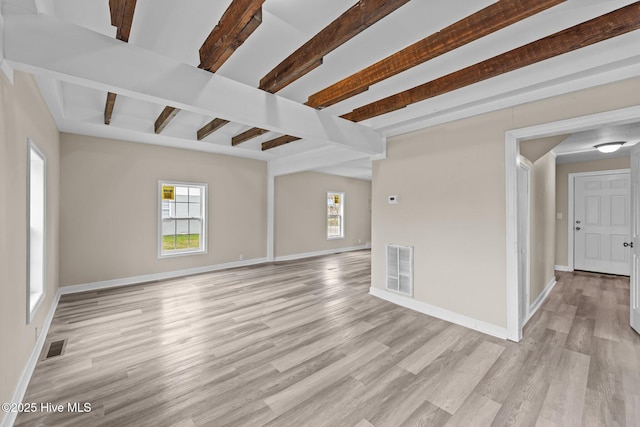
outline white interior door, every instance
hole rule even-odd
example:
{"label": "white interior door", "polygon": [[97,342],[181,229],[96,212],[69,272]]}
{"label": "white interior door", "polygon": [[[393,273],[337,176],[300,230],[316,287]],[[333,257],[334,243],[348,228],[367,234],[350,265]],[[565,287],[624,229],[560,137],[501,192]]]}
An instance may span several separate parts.
{"label": "white interior door", "polygon": [[639,277],[640,249],[640,241],[639,237],[640,229],[640,144],[636,144],[632,149],[631,160],[631,237],[631,266],[630,289],[631,294],[630,303],[630,323],[633,329],[640,333],[640,281]]}
{"label": "white interior door", "polygon": [[529,301],[529,262],[530,218],[530,168],[525,164],[519,163],[517,180],[518,186],[518,255],[519,311],[519,319],[521,328],[524,325],[528,317]]}
{"label": "white interior door", "polygon": [[575,249],[574,264],[574,269],[620,275],[630,275],[631,265],[631,251],[629,247],[630,227],[630,178],[629,173],[611,173],[613,174],[580,176],[576,177],[574,181],[574,245]]}

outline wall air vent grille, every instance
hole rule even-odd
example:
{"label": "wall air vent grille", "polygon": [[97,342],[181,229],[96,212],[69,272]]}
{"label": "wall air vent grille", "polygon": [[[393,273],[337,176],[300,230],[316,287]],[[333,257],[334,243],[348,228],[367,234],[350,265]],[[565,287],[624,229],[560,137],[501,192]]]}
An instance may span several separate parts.
{"label": "wall air vent grille", "polygon": [[394,245],[387,245],[387,272],[386,289],[403,294],[408,296],[413,297],[413,247],[409,247]]}

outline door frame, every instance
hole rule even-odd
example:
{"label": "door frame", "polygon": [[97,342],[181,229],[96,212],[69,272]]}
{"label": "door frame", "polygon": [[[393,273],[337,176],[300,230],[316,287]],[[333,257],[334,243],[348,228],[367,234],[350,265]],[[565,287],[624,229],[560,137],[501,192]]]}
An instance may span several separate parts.
{"label": "door frame", "polygon": [[520,141],[542,138],[593,129],[599,126],[610,125],[620,125],[637,122],[640,117],[640,105],[630,107],[536,125],[505,131],[505,162],[506,230],[506,272],[507,304],[506,334],[508,339],[517,342],[522,339],[522,328],[519,324],[519,290],[518,259],[517,254],[518,246],[517,237],[518,223],[517,200],[517,163],[520,153]]}
{"label": "door frame", "polygon": [[[518,295],[520,304],[523,296],[523,291],[527,297],[526,302],[523,306],[524,310],[524,316],[519,311],[519,328],[522,329],[529,319],[531,310],[530,291],[530,273],[531,267],[530,263],[531,251],[531,192],[532,164],[529,160],[522,156],[519,156],[518,161],[518,167],[526,170],[528,183],[527,188],[528,195],[527,202],[528,211],[525,216],[523,212],[518,212],[518,221],[527,220],[526,227],[526,239],[527,243],[526,248],[526,259],[525,266],[526,270],[525,283],[519,283]],[[520,263],[517,267],[520,268]]]}
{"label": "door frame", "polygon": [[573,272],[574,270],[574,257],[575,253],[574,248],[575,231],[574,226],[575,221],[574,214],[575,206],[574,193],[575,177],[596,176],[626,173],[630,175],[631,169],[627,168],[625,169],[620,169],[597,171],[574,173],[568,174],[568,211],[567,215],[568,227],[567,226],[568,234],[568,271]]}

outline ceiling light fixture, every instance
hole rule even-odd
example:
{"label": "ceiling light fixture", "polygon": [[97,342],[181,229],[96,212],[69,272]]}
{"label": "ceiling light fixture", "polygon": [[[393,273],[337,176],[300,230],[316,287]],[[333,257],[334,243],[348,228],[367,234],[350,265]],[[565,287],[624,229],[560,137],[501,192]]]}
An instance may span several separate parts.
{"label": "ceiling light fixture", "polygon": [[617,142],[613,142],[595,145],[594,148],[596,148],[599,152],[604,153],[612,153],[618,150],[625,142],[623,141],[619,141]]}

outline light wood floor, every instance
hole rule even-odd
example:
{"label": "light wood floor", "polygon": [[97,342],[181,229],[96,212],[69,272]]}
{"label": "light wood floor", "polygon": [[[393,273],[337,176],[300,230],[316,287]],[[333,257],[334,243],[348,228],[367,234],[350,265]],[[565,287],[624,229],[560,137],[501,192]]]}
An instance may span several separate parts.
{"label": "light wood floor", "polygon": [[511,425],[534,426],[640,426],[640,338],[629,328],[629,280],[581,274],[559,273],[559,282],[545,304],[529,323],[522,343],[504,341],[396,306],[366,294],[370,285],[370,253],[365,251],[299,261],[225,271],[148,284],[62,297],[47,340],[69,339],[64,354],[38,363],[24,402],[91,403],[93,411],[83,414],[21,414],[16,425],[125,426],[398,426],[405,425],[468,426]]}

